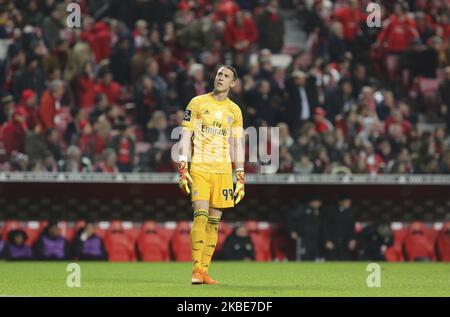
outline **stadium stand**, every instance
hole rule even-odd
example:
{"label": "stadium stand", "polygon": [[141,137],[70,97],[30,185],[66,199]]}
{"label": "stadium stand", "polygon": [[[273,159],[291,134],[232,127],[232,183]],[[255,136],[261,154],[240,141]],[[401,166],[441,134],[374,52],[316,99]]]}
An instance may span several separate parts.
{"label": "stadium stand", "polygon": [[[448,1],[382,1],[382,28],[368,28],[365,22],[367,1],[328,1],[324,0],[248,1],[236,0],[164,1],[155,6],[153,1],[109,1],[99,14],[96,0],[80,0],[82,23],[80,28],[65,28],[65,1],[7,1],[0,5],[0,31],[0,166],[1,178],[0,216],[3,242],[12,229],[22,229],[28,234],[27,245],[32,246],[50,219],[58,219],[62,236],[71,241],[87,219],[97,221],[96,232],[103,239],[111,261],[164,261],[171,260],[190,261],[189,228],[190,204],[163,181],[157,190],[135,184],[117,187],[107,181],[101,184],[77,183],[67,187],[55,172],[67,172],[81,177],[89,172],[116,176],[126,172],[163,174],[177,171],[169,156],[174,141],[169,133],[182,122],[186,103],[194,96],[209,91],[218,64],[229,63],[236,67],[240,78],[231,98],[241,107],[246,127],[279,127],[280,161],[277,174],[308,175],[434,175],[450,173],[449,131],[450,127],[450,5]],[[395,242],[384,252],[387,261],[405,261],[420,258],[449,261],[450,201],[440,188],[386,187],[376,196],[377,187],[351,190],[358,196],[354,203],[360,225],[384,219],[391,225]],[[294,259],[295,248],[284,227],[284,214],[302,198],[315,191],[323,192],[330,202],[334,191],[317,182],[310,190],[300,186],[285,191],[267,183],[263,190],[249,188],[249,196],[227,216],[230,223],[221,225],[217,250],[219,256],[223,242],[236,221],[245,221],[255,246],[255,254],[258,261]],[[5,182],[15,172],[29,172],[33,175],[57,175],[61,181],[50,184],[45,181],[24,183],[19,180]],[[293,40],[283,26],[287,18],[294,19],[303,38]],[[249,174],[259,172],[263,163],[259,161],[245,166]],[[428,226],[443,224],[442,229]],[[409,178],[408,184],[420,184]],[[400,36],[393,29],[405,31]]]}
{"label": "stadium stand", "polygon": [[[125,171],[146,172],[176,171],[168,159],[171,145],[170,131],[180,124],[187,101],[194,95],[208,91],[216,67],[222,63],[232,63],[238,70],[241,79],[232,97],[242,108],[246,126],[278,126],[282,132],[280,146],[282,154],[279,173],[330,173],[341,169],[356,173],[448,173],[450,169],[448,144],[450,63],[448,1],[438,0],[424,6],[422,1],[383,1],[383,27],[368,29],[365,22],[367,1],[267,1],[263,2],[231,1],[168,2],[151,8],[152,14],[145,13],[149,4],[131,0],[127,9],[115,2],[107,2],[101,16],[97,16],[95,1],[79,1],[83,15],[81,29],[64,27],[66,12],[63,2],[6,1],[1,9],[10,26],[0,25],[4,49],[0,81],[0,145],[2,149],[0,171],[64,171],[116,173]],[[307,45],[295,46],[301,40],[291,37],[282,25],[286,17],[298,20],[298,31]],[[399,36],[391,30],[401,26],[407,30],[405,36]],[[303,106],[310,107],[302,120],[297,120]],[[259,170],[259,163],[247,166],[248,172]],[[356,25],[351,19],[358,16]]]}

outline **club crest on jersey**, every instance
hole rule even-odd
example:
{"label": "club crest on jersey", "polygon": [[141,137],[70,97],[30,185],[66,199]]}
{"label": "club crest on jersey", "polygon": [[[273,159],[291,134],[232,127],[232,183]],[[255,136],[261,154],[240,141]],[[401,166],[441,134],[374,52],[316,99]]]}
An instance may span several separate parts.
{"label": "club crest on jersey", "polygon": [[184,120],[186,121],[190,121],[191,119],[191,110],[187,110],[185,111]]}
{"label": "club crest on jersey", "polygon": [[227,122],[228,124],[232,124],[233,120],[233,117],[229,116],[227,118]]}

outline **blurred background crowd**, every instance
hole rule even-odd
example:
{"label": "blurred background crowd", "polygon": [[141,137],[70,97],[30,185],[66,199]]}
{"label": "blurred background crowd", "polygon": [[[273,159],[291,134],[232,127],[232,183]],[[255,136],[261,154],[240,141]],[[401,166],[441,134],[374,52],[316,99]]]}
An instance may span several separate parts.
{"label": "blurred background crowd", "polygon": [[[40,0],[0,0],[0,171],[73,172],[170,172],[176,169],[170,158],[171,147],[177,140],[171,138],[172,129],[181,124],[187,103],[195,96],[210,91],[217,67],[224,62],[238,69],[239,81],[230,98],[242,108],[245,127],[279,127],[280,140],[264,139],[268,144],[276,142],[280,150],[279,173],[407,173],[450,174],[449,130],[450,126],[450,3],[445,0],[378,1],[381,7],[381,27],[368,27],[366,7],[372,1],[286,0],[180,0],[84,0],[74,1]],[[81,8],[81,28],[71,28],[66,26],[67,4],[77,2]],[[261,164],[253,163],[245,167],[248,172],[258,172]]]}

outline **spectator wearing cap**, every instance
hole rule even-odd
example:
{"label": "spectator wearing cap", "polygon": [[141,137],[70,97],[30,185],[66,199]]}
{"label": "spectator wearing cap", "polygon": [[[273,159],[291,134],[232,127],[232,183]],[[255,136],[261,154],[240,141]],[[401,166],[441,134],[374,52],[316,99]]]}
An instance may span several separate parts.
{"label": "spectator wearing cap", "polygon": [[23,108],[16,108],[11,119],[7,123],[3,130],[3,141],[7,156],[10,157],[13,151],[24,153],[24,147],[25,137],[28,129],[26,125],[27,114]]}
{"label": "spectator wearing cap", "polygon": [[8,243],[5,248],[5,260],[11,260],[15,261],[20,260],[34,260],[33,252],[32,248],[25,244],[28,238],[26,232],[20,229],[9,231],[8,236]]}
{"label": "spectator wearing cap", "polygon": [[39,125],[39,121],[38,110],[36,106],[37,104],[37,98],[36,94],[33,90],[29,89],[25,89],[22,93],[22,94],[19,105],[18,106],[23,109],[26,114],[27,119],[26,122],[28,129],[33,130],[38,123]]}
{"label": "spectator wearing cap", "polygon": [[352,207],[352,202],[351,197],[347,194],[340,194],[337,198],[337,204],[329,207],[325,212],[324,223],[324,234],[325,242],[324,247],[326,260],[340,260],[347,261],[352,259],[351,255],[356,249],[355,218],[355,211]]}
{"label": "spectator wearing cap", "polygon": [[49,88],[45,91],[41,97],[40,102],[39,113],[39,117],[44,130],[51,128],[55,128],[55,117],[60,109],[61,107],[61,100],[65,92],[64,82],[60,80],[54,80],[49,84]]}

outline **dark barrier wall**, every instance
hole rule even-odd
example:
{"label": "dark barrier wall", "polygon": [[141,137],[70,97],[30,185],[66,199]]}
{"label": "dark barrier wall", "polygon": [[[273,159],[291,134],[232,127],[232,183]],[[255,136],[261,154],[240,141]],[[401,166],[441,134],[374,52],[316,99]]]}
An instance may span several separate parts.
{"label": "dark barrier wall", "polygon": [[[174,218],[189,218],[191,210],[188,198],[183,196],[175,182],[177,176],[172,174],[158,182],[154,179],[140,179],[135,181],[128,179],[96,181],[92,179],[85,181],[67,179],[62,181],[28,181],[9,179],[0,183],[0,218],[16,217],[16,213],[23,218],[39,218],[39,212],[54,213],[63,219],[68,211],[72,217],[86,217],[86,213],[103,211],[99,218],[112,216],[126,218],[139,212],[145,213],[135,217],[152,217],[156,215],[167,220]],[[449,213],[450,193],[450,182],[438,181],[434,178],[409,180],[389,178],[383,184],[376,179],[361,180],[326,178],[293,180],[288,177],[265,180],[257,177],[250,180],[246,187],[246,197],[238,207],[228,211],[232,215],[234,210],[238,221],[241,217],[267,220],[268,214],[284,212],[288,209],[307,199],[313,193],[321,194],[325,203],[333,203],[337,195],[344,192],[352,195],[355,205],[363,204],[370,207],[379,206],[382,213],[391,213],[390,206],[408,205],[404,209],[411,209],[424,205],[424,210],[433,213],[435,206],[441,206],[443,216]],[[81,210],[82,214],[76,214]]]}

